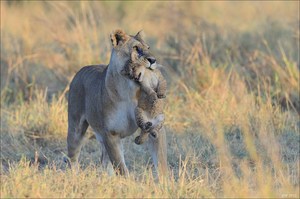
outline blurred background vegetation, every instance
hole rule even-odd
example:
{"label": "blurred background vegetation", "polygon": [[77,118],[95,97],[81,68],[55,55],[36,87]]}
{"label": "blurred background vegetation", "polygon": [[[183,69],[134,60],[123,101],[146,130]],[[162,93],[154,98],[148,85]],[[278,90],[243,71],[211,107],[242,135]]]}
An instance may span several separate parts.
{"label": "blurred background vegetation", "polygon": [[[299,147],[300,143],[299,54],[299,1],[251,2],[237,1],[161,2],[154,1],[140,2],[124,1],[120,2],[96,1],[1,1],[1,185],[1,195],[5,197],[54,197],[94,197],[100,194],[104,197],[245,197],[299,197]],[[99,168],[99,148],[95,140],[89,140],[89,145],[84,147],[80,162],[87,168],[79,175],[73,175],[72,185],[76,189],[70,189],[68,182],[61,180],[56,182],[55,179],[66,179],[70,174],[56,171],[64,166],[61,162],[61,158],[66,151],[67,118],[66,97],[69,83],[77,71],[85,65],[109,63],[111,48],[109,34],[118,27],[133,35],[142,29],[146,35],[146,39],[160,64],[164,65],[163,71],[169,87],[165,112],[168,135],[168,155],[170,170],[173,176],[166,186],[161,186],[148,179],[146,172],[149,155],[140,147],[133,144],[133,137],[125,139],[126,161],[134,178],[124,182],[124,188],[117,191],[101,189],[103,183],[110,179],[88,167],[93,163]],[[36,181],[40,178],[46,178],[42,189]],[[105,180],[100,182],[95,178],[89,177],[95,173]],[[111,185],[120,183],[122,179],[111,179]],[[19,187],[20,192],[14,189],[21,184],[29,184]],[[31,165],[38,162],[39,170]],[[98,192],[90,192],[89,189],[97,189]],[[46,187],[53,191],[45,191]]]}

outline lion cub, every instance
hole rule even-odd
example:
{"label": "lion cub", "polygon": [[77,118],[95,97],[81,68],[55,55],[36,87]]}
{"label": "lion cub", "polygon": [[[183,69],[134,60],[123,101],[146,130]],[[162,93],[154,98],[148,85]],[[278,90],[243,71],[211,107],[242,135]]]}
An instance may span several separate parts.
{"label": "lion cub", "polygon": [[163,107],[164,103],[164,99],[162,99],[166,97],[166,88],[167,86],[166,81],[158,69],[148,69],[142,65],[129,62],[124,68],[122,72],[126,75],[131,79],[133,79],[140,84],[141,92],[138,101],[138,105],[136,108],[135,112],[137,124],[142,130],[140,135],[135,138],[135,143],[139,145],[144,143],[147,138],[149,133],[154,138],[156,138],[158,133],[162,126],[164,121]]}

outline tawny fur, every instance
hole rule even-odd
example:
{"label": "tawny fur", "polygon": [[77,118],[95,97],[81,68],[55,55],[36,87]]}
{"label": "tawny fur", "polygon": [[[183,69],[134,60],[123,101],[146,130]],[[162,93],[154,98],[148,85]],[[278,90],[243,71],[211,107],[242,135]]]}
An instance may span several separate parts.
{"label": "tawny fur", "polygon": [[[135,36],[130,36],[120,29],[111,33],[111,39],[113,48],[108,66],[102,65],[83,67],[74,77],[70,85],[68,104],[68,134],[67,139],[69,160],[71,161],[71,165],[76,164],[88,126],[92,128],[95,133],[97,139],[101,145],[102,152],[101,161],[105,168],[111,162],[117,173],[124,175],[128,173],[124,158],[124,154],[121,139],[134,133],[138,127],[135,118],[135,109],[138,103],[138,94],[140,91],[140,86],[133,81],[121,74],[121,72],[128,61],[142,65],[148,68],[155,68],[154,58],[151,54],[147,46],[140,38],[139,33]],[[149,139],[148,146],[155,166],[164,173],[167,169],[165,129],[161,128],[158,139]],[[138,54],[137,48],[143,49],[143,55]]]}
{"label": "tawny fur", "polygon": [[141,87],[142,92],[138,99],[138,105],[135,111],[136,118],[137,124],[141,129],[141,134],[135,138],[135,144],[142,144],[147,140],[149,133],[154,138],[156,138],[158,133],[162,126],[164,121],[163,108],[164,104],[164,100],[162,99],[166,97],[166,88],[167,86],[166,81],[158,69],[147,69],[142,65],[137,64],[129,62],[124,68],[123,73],[131,79],[133,79],[139,83]]}

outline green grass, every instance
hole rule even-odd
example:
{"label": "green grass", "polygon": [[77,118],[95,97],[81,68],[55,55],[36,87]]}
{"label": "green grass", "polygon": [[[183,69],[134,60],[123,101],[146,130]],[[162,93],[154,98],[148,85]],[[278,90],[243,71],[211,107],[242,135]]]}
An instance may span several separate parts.
{"label": "green grass", "polygon": [[[11,1],[1,3],[1,198],[73,197],[132,198],[179,198],[224,197],[245,198],[254,197],[265,198],[299,197],[300,104],[299,89],[299,2],[79,2],[26,2]],[[168,147],[168,161],[170,176],[163,181],[157,183],[152,174],[152,166],[149,153],[143,147],[133,144],[135,135],[124,139],[125,157],[130,173],[130,177],[109,176],[101,170],[99,145],[95,139],[89,139],[83,148],[80,158],[81,169],[76,173],[67,169],[62,159],[66,153],[67,115],[67,103],[66,99],[68,84],[74,75],[82,66],[109,62],[111,45],[109,38],[110,32],[120,27],[130,34],[134,34],[142,28],[146,34],[146,39],[160,63],[165,66],[163,72],[168,81],[168,92],[165,110]]]}

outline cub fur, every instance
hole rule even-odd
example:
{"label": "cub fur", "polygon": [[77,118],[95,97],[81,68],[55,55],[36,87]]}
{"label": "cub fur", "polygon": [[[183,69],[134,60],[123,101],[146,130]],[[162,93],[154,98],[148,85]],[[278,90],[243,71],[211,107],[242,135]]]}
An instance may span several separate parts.
{"label": "cub fur", "polygon": [[131,79],[133,79],[138,82],[141,88],[141,93],[138,99],[138,105],[135,111],[135,113],[137,124],[141,129],[141,134],[135,138],[135,143],[139,145],[145,142],[149,134],[154,138],[156,138],[159,131],[162,127],[164,120],[163,108],[164,106],[164,101],[165,100],[161,99],[166,97],[166,90],[167,86],[166,81],[158,69],[148,69],[142,65],[129,62],[124,68],[123,74],[128,76]]}

